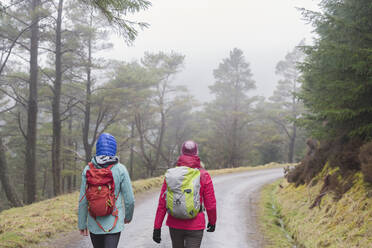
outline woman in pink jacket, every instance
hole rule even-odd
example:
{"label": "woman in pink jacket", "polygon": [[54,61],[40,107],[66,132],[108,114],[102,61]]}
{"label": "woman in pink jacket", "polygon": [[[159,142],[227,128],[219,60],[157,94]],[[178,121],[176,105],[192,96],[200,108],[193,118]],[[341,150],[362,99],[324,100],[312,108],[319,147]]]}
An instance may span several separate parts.
{"label": "woman in pink jacket", "polygon": [[[201,167],[200,159],[198,155],[198,147],[196,143],[192,141],[186,141],[182,146],[181,153],[182,153],[177,162],[177,166],[186,166],[191,168],[200,169],[200,201],[204,207],[208,216],[207,232],[214,232],[216,223],[216,202],[212,180],[208,172]],[[178,219],[169,214],[166,223],[169,228],[173,248],[200,248],[204,230],[206,226],[204,212],[200,211],[195,218],[189,219]],[[154,226],[153,239],[156,243],[161,243],[161,229],[164,218],[167,212],[166,205],[166,195],[167,185],[165,180],[161,190]]]}

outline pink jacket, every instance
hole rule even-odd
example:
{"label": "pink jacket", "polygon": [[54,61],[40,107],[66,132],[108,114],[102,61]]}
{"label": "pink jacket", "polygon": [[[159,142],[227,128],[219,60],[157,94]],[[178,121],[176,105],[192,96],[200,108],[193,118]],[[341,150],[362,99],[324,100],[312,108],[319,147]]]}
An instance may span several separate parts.
{"label": "pink jacket", "polygon": [[[216,210],[216,202],[212,180],[209,174],[206,170],[202,169],[200,165],[200,160],[198,156],[182,155],[177,162],[177,166],[187,166],[192,168],[196,168],[200,169],[201,177],[201,186],[200,193],[201,201],[203,205],[206,210],[208,216],[208,220],[210,224],[215,224],[217,219]],[[195,218],[191,219],[178,219],[168,214],[166,225],[172,228],[178,229],[189,230],[201,230],[205,229],[205,219],[204,212],[200,212]],[[154,226],[155,229],[160,229],[162,225],[166,212],[167,214],[166,203],[166,197],[164,193],[167,188],[166,182],[164,179],[163,187],[162,185]]]}

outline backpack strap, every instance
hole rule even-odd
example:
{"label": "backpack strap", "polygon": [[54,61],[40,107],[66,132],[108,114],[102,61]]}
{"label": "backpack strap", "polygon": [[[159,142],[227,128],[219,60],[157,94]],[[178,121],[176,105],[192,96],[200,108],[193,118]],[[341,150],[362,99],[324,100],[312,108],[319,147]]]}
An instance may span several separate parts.
{"label": "backpack strap", "polygon": [[116,207],[116,200],[115,198],[114,207],[115,209],[112,214],[115,218],[113,226],[108,230],[105,230],[99,222],[97,220],[95,216],[94,218],[96,223],[104,232],[108,233],[112,231],[115,227],[117,223],[118,219],[118,209]]}
{"label": "backpack strap", "polygon": [[88,165],[90,169],[95,169],[94,164],[91,162],[89,162]]}
{"label": "backpack strap", "polygon": [[[90,169],[93,169],[94,167],[93,163],[91,162],[89,162],[88,165]],[[86,195],[87,185],[85,191],[85,192],[83,196],[82,197],[79,202],[81,202],[84,198]]]}
{"label": "backpack strap", "polygon": [[86,191],[80,200],[79,203],[83,200],[86,195]]}
{"label": "backpack strap", "polygon": [[118,163],[114,163],[106,167],[107,169],[111,169],[113,166],[117,164]]}
{"label": "backpack strap", "polygon": [[[205,168],[201,168],[203,167],[197,169],[200,171],[200,187],[201,185],[200,191],[203,185],[203,188],[205,184],[204,180],[204,176],[206,171]],[[205,209],[204,205],[203,204],[204,199],[202,195],[200,195],[200,208],[199,213],[203,212]],[[204,191],[204,188],[203,189]]]}

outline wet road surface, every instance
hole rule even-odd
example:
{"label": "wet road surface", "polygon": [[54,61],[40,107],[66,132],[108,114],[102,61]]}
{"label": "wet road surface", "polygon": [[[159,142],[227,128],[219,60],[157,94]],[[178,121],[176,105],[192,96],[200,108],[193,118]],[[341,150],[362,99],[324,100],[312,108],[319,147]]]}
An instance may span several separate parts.
{"label": "wet road surface", "polygon": [[[262,247],[261,237],[256,227],[256,207],[257,193],[264,184],[271,182],[283,176],[282,169],[280,168],[221,175],[214,177],[213,180],[217,202],[217,220],[216,231],[213,233],[204,232],[201,248],[255,248]],[[119,248],[171,248],[171,243],[168,229],[165,225],[165,218],[162,230],[162,241],[160,245],[152,241],[153,223],[156,210],[159,192],[155,192],[146,193],[137,197],[133,220],[129,225],[126,225],[120,239]],[[89,237],[68,244],[66,247],[88,248],[92,247]]]}

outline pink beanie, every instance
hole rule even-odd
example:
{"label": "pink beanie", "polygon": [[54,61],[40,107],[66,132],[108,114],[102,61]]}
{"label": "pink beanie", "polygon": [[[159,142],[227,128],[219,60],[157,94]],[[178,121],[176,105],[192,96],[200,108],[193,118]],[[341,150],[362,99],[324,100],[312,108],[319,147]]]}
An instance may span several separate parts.
{"label": "pink beanie", "polygon": [[193,141],[189,140],[189,141],[184,142],[182,145],[181,151],[182,155],[198,155],[198,145]]}

